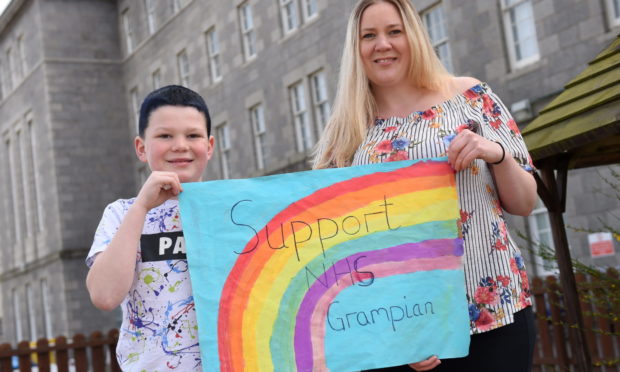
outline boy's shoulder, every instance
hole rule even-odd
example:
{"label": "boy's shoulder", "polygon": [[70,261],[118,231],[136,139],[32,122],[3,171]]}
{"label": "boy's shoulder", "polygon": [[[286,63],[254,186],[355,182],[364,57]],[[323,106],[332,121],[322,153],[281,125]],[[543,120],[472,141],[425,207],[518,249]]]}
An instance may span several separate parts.
{"label": "boy's shoulder", "polygon": [[115,214],[123,216],[135,201],[135,197],[127,199],[118,199],[108,204],[104,209],[104,216],[110,214]]}

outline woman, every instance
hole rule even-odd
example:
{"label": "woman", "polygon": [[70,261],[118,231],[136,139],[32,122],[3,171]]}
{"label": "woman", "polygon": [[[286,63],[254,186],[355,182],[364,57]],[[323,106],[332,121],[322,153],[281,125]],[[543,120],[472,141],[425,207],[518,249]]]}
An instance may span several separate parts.
{"label": "woman", "polygon": [[502,208],[512,214],[529,215],[536,201],[536,184],[531,172],[531,161],[516,124],[502,103],[486,84],[469,77],[454,77],[447,73],[436,56],[422,23],[409,0],[361,0],[355,7],[349,20],[337,94],[331,117],[321,138],[315,155],[314,168],[340,167],[388,161],[448,156],[448,161],[455,170],[461,211],[461,226],[465,247],[464,263],[472,338],[468,357],[441,361],[435,357],[406,366],[384,369],[388,371],[406,370],[427,371],[527,371],[531,369],[535,332],[528,281],[519,250],[509,235],[503,216]]}

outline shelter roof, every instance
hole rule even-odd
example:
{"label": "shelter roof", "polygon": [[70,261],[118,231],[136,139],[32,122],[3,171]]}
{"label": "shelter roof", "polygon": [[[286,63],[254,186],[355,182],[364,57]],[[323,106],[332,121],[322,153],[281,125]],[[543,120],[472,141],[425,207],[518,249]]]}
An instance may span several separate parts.
{"label": "shelter roof", "polygon": [[540,112],[539,116],[528,125],[522,132],[524,139],[535,162],[558,156],[570,155],[568,168],[571,169],[616,163],[620,162],[620,34],[608,47],[589,63],[588,67],[566,85],[564,91],[560,94]]}

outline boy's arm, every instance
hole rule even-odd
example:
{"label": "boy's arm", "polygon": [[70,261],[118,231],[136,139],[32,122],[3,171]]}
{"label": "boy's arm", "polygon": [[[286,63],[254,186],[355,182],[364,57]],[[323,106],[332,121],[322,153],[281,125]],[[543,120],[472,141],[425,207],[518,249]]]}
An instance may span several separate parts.
{"label": "boy's arm", "polygon": [[133,283],[135,274],[136,256],[146,216],[149,210],[161,204],[165,201],[177,195],[182,191],[178,176],[171,172],[153,172],[143,186],[134,203],[129,209],[123,219],[114,237],[107,248],[96,256],[93,264],[86,278],[86,284],[92,301],[95,306],[103,310],[111,310],[119,306],[129,291]]}

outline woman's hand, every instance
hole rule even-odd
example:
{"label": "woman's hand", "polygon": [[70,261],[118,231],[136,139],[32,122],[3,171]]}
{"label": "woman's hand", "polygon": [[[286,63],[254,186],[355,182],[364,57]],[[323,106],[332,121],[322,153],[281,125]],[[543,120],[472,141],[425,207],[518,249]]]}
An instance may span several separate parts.
{"label": "woman's hand", "polygon": [[[501,160],[504,151],[498,143],[491,141],[473,132],[468,129],[464,129],[452,140],[448,148],[448,160],[450,164],[456,171],[460,171],[469,167],[472,162],[476,159],[481,159],[488,163],[495,163]],[[505,158],[511,155],[505,154]]]}
{"label": "woman's hand", "polygon": [[497,193],[502,207],[511,214],[525,216],[530,214],[537,201],[536,182],[533,176],[521,167],[504,147],[473,132],[468,129],[464,129],[452,140],[448,148],[448,161],[457,172],[468,168],[475,159],[481,159],[491,165],[490,169],[493,174]]}
{"label": "woman's hand", "polygon": [[431,370],[435,368],[440,364],[441,364],[441,360],[436,356],[431,356],[431,357],[423,361],[422,361],[415,363],[409,364],[410,368],[411,368],[416,371],[427,371]]}

